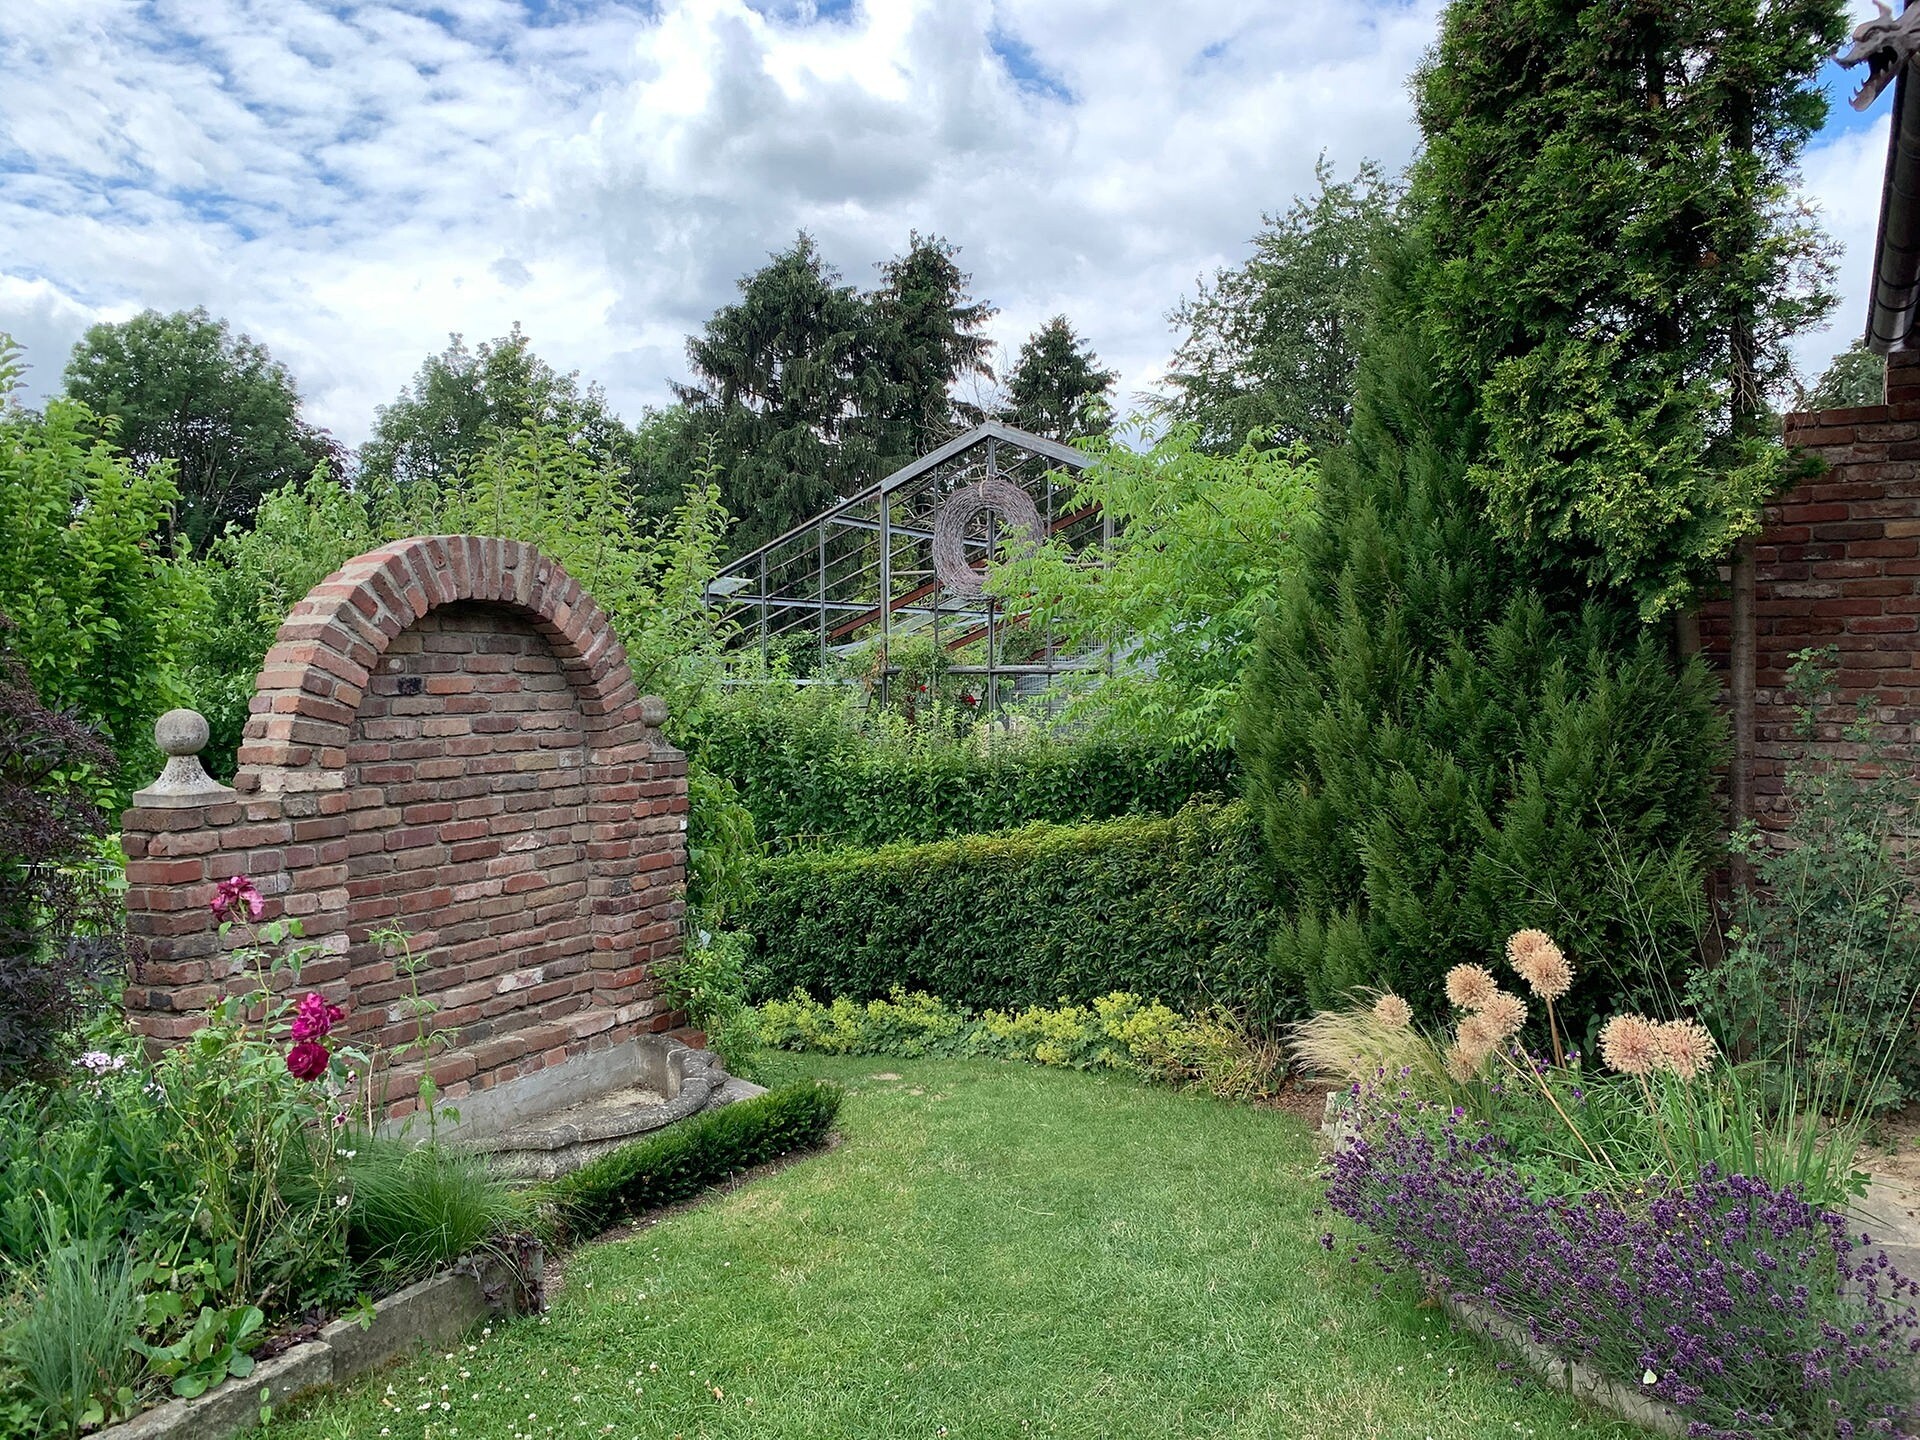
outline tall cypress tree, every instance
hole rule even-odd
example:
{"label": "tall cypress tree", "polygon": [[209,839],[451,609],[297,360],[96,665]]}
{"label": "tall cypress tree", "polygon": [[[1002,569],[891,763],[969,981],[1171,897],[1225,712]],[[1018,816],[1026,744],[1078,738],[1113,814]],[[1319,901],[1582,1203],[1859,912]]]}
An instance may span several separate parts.
{"label": "tall cypress tree", "polygon": [[1839,0],[1454,0],[1415,85],[1425,150],[1413,170],[1410,202],[1433,262],[1422,278],[1442,376],[1476,395],[1487,442],[1471,476],[1501,537],[1578,582],[1623,593],[1650,616],[1674,607],[1757,521],[1759,506],[1791,469],[1766,422],[1766,404],[1791,378],[1786,342],[1832,306],[1830,247],[1794,193],[1799,155],[1826,115],[1826,98],[1811,82],[1843,33]]}
{"label": "tall cypress tree", "polygon": [[1250,672],[1240,736],[1246,770],[1291,911],[1274,956],[1318,1004],[1379,983],[1430,1006],[1450,965],[1495,958],[1503,935],[1528,924],[1552,930],[1597,984],[1578,999],[1598,1008],[1648,987],[1646,960],[1685,958],[1696,938],[1704,856],[1718,829],[1712,775],[1723,728],[1699,661],[1676,667],[1649,619],[1683,602],[1704,568],[1725,556],[1792,463],[1765,429],[1763,401],[1786,380],[1785,339],[1825,311],[1826,249],[1793,195],[1794,162],[1825,107],[1810,81],[1839,27],[1831,0],[1455,0],[1415,89],[1426,145],[1410,185],[1413,242],[1386,274],[1383,305],[1358,378],[1349,445],[1326,461],[1318,522]]}
{"label": "tall cypress tree", "polygon": [[[1515,928],[1547,928],[1600,983],[1583,987],[1575,1002],[1594,1006],[1645,990],[1639,962],[1652,946],[1684,953],[1694,940],[1702,859],[1715,829],[1711,770],[1720,737],[1710,681],[1698,663],[1678,670],[1629,607],[1542,590],[1539,574],[1487,525],[1468,472],[1482,438],[1469,392],[1433,384],[1435,340],[1410,305],[1401,304],[1381,322],[1360,368],[1350,442],[1323,463],[1317,522],[1306,531],[1275,621],[1261,637],[1243,697],[1239,750],[1289,915],[1275,938],[1274,964],[1318,1006],[1337,1003],[1356,987],[1390,986],[1420,1006],[1436,1004],[1442,975],[1457,962],[1490,963]],[[1419,265],[1395,265],[1394,283],[1417,289]]]}

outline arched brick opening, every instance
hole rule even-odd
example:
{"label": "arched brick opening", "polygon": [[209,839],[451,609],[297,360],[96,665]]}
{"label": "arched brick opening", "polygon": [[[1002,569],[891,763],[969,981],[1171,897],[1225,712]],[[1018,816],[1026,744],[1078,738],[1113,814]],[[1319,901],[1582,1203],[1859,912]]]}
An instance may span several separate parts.
{"label": "arched brick opening", "polygon": [[[233,981],[203,906],[214,882],[236,872],[254,875],[276,914],[300,916],[308,938],[327,949],[304,980],[347,1004],[356,1036],[392,1043],[415,1033],[410,1003],[416,989],[457,1038],[432,1064],[439,1085],[453,1097],[670,1023],[654,996],[651,967],[678,944],[684,871],[685,761],[658,733],[665,706],[638,694],[621,648],[599,607],[561,567],[529,545],[468,535],[405,539],[356,558],[294,606],[261,670],[232,795],[190,809],[139,807],[126,813],[131,920],[155,957],[127,1000],[133,1022],[161,1043],[191,1031],[203,1006]],[[389,925],[410,932],[418,964],[410,980],[367,935]]]}

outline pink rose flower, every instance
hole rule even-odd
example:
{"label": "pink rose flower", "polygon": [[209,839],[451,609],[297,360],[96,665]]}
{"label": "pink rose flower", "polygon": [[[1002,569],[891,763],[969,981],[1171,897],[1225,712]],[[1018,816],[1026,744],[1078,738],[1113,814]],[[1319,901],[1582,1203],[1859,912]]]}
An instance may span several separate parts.
{"label": "pink rose flower", "polygon": [[313,1041],[304,1041],[293,1046],[287,1055],[286,1062],[289,1072],[297,1078],[306,1081],[316,1080],[325,1073],[330,1059],[330,1053],[325,1047]]}
{"label": "pink rose flower", "polygon": [[310,992],[297,1003],[291,1027],[291,1037],[297,1042],[316,1041],[325,1037],[345,1013],[342,1009],[329,1003],[318,993]]}
{"label": "pink rose flower", "polygon": [[257,920],[263,912],[263,898],[248,876],[240,875],[220,881],[210,905],[211,912],[217,921],[237,917],[242,906],[250,917]]}

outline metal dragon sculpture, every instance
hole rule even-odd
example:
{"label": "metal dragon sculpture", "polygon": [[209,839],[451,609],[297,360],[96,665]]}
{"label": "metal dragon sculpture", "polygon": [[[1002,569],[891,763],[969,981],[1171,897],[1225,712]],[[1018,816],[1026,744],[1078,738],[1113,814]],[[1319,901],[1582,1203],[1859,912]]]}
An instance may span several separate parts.
{"label": "metal dragon sculpture", "polygon": [[1855,27],[1850,47],[1837,58],[1843,66],[1869,65],[1868,75],[1851,100],[1853,109],[1865,111],[1920,50],[1920,5],[1910,5],[1896,18],[1884,0],[1875,0],[1878,16]]}

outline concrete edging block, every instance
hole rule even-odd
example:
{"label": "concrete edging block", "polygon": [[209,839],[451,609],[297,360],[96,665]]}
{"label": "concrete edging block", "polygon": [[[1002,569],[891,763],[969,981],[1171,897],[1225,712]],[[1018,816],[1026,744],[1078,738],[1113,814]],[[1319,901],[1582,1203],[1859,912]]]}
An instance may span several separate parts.
{"label": "concrete edging block", "polygon": [[536,1291],[544,1257],[536,1244],[520,1257],[525,1277],[499,1255],[484,1253],[466,1258],[444,1272],[376,1301],[370,1324],[352,1315],[328,1323],[317,1338],[260,1363],[248,1377],[228,1380],[196,1399],[169,1401],[94,1434],[93,1440],[229,1440],[258,1426],[263,1402],[277,1407],[306,1392],[344,1382],[417,1351],[451,1345],[490,1317],[534,1308],[528,1289]]}
{"label": "concrete edging block", "polygon": [[1548,1386],[1659,1434],[1680,1437],[1687,1435],[1687,1422],[1667,1404],[1633,1392],[1626,1386],[1576,1361],[1567,1359],[1532,1341],[1521,1328],[1483,1307],[1448,1293],[1439,1297],[1448,1314],[1463,1327],[1506,1348]]}
{"label": "concrete edging block", "polygon": [[402,1290],[376,1303],[371,1323],[363,1326],[361,1319],[350,1315],[326,1325],[320,1333],[320,1341],[329,1347],[332,1355],[331,1383],[342,1383],[416,1350],[440,1348],[459,1339],[490,1315],[477,1274],[450,1270]]}
{"label": "concrete edging block", "polygon": [[328,1384],[334,1375],[331,1348],[316,1340],[295,1347],[258,1365],[249,1376],[227,1381],[193,1400],[175,1399],[97,1433],[98,1440],[221,1440],[258,1426],[263,1402],[277,1405],[297,1394]]}

